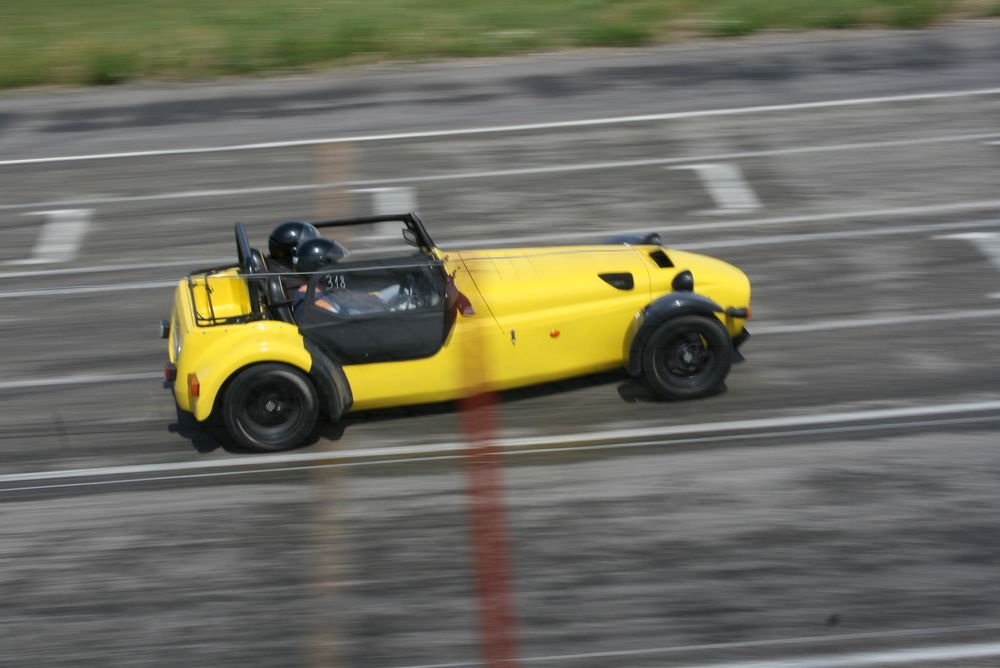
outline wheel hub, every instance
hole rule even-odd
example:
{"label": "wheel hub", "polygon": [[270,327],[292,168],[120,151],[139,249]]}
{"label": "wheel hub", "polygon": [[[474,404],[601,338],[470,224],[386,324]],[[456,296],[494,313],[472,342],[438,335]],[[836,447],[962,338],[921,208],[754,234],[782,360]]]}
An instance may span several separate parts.
{"label": "wheel hub", "polygon": [[252,398],[245,408],[248,418],[259,425],[265,427],[277,427],[294,418],[296,407],[295,401],[290,401],[280,388],[270,388]]}
{"label": "wheel hub", "polygon": [[694,374],[700,371],[704,367],[706,350],[701,343],[688,341],[678,345],[674,350],[670,367],[679,371],[685,374]]}

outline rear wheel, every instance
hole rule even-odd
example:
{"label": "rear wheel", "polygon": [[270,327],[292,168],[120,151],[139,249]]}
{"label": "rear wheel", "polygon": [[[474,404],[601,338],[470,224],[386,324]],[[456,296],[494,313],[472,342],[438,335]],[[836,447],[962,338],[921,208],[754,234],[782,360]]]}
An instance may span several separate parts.
{"label": "rear wheel", "polygon": [[315,427],[319,412],[317,394],[309,378],[298,369],[286,365],[269,363],[252,366],[240,372],[228,386],[222,399],[222,415],[228,434],[241,446],[250,450],[270,452],[288,449],[303,444]]}
{"label": "rear wheel", "polygon": [[666,321],[655,330],[647,342],[642,354],[642,371],[644,379],[654,392],[665,398],[678,399],[694,398],[715,392],[723,387],[723,382],[730,369],[732,360],[732,342],[726,329],[716,318],[694,315],[676,317]]}

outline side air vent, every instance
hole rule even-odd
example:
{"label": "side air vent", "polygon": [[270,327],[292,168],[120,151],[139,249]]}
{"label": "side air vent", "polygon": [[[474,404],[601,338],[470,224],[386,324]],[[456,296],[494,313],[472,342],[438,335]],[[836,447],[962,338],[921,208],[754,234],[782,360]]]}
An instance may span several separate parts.
{"label": "side air vent", "polygon": [[632,273],[605,273],[598,276],[608,284],[620,290],[631,290],[634,286],[634,279]]}
{"label": "side air vent", "polygon": [[670,268],[674,266],[670,259],[663,250],[656,250],[649,254],[651,259],[661,268]]}

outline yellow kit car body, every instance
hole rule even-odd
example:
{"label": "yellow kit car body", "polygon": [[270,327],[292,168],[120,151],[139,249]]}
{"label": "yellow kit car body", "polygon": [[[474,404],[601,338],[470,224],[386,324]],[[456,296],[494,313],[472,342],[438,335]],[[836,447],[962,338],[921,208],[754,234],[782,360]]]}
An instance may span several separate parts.
{"label": "yellow kit car body", "polygon": [[402,223],[402,235],[416,250],[402,255],[340,262],[335,271],[309,276],[294,312],[284,277],[266,272],[264,257],[247,242],[245,230],[237,223],[238,266],[195,272],[178,283],[170,323],[164,323],[163,334],[169,338],[167,372],[177,405],[200,421],[220,413],[233,440],[247,448],[266,451],[294,447],[306,440],[321,413],[334,421],[351,411],[451,400],[484,390],[501,390],[625,367],[662,396],[680,398],[709,394],[720,386],[747,335],[744,325],[749,314],[750,284],[743,271],[716,259],[662,247],[655,235],[618,238],[600,245],[457,251],[437,249],[414,213],[315,224],[321,228],[392,222]]}

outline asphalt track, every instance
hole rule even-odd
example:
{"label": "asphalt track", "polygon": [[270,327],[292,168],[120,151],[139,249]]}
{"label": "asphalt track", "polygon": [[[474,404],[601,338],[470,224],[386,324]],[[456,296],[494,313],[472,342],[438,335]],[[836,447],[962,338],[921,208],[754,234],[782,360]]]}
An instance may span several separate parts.
{"label": "asphalt track", "polygon": [[574,242],[628,230],[658,230],[669,245],[719,256],[746,269],[754,284],[753,336],[723,395],[695,402],[653,402],[613,374],[510,393],[498,405],[520,657],[525,665],[727,666],[1000,665],[998,482],[1000,246],[1000,27],[986,22],[926,32],[787,37],[637,52],[602,52],[462,64],[385,66],[323,76],[205,85],[151,85],[113,91],[17,94],[0,99],[0,431],[3,534],[0,538],[0,665],[475,666],[478,658],[461,422],[451,405],[354,416],[303,450],[271,458],[229,451],[207,431],[178,416],[158,379],[164,353],[154,327],[170,306],[170,285],[188,268],[232,258],[231,221],[244,220],[259,244],[278,220],[349,215],[413,204],[443,247]]}

